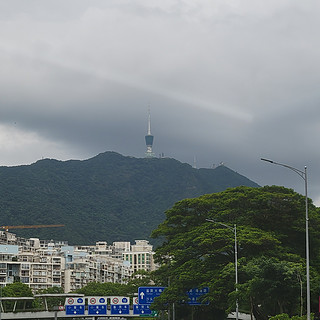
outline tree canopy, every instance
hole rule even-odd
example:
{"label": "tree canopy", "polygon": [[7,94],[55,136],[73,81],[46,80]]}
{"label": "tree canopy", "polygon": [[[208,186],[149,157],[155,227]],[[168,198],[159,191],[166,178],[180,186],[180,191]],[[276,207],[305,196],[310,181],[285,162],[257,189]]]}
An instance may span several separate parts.
{"label": "tree canopy", "polygon": [[127,284],[113,283],[109,282],[105,283],[92,282],[88,284],[80,289],[76,290],[77,293],[82,293],[86,296],[132,296],[137,293],[140,286],[150,286],[152,279],[152,275],[148,272],[144,270],[138,270],[133,274],[131,278]]}
{"label": "tree canopy", "polygon": [[26,284],[19,282],[14,282],[14,283],[6,285],[6,286],[2,288],[1,296],[6,297],[32,297],[33,295],[31,288]]}
{"label": "tree canopy", "polygon": [[[156,251],[155,259],[161,266],[155,273],[159,280],[166,286],[170,280],[170,286],[156,303],[179,302],[185,295],[186,290],[209,285],[210,291],[207,297],[211,302],[207,310],[213,307],[226,312],[234,311],[236,299],[239,303],[240,310],[253,313],[258,320],[284,312],[291,315],[300,314],[301,308],[305,310],[305,207],[305,197],[286,187],[268,186],[260,188],[242,187],[232,188],[222,192],[202,196],[198,198],[181,200],[166,212],[166,218],[153,233],[153,237],[164,238],[164,242]],[[319,280],[320,262],[319,246],[320,242],[319,231],[320,221],[317,209],[309,199],[310,262],[312,309],[317,310],[318,288],[314,284]],[[234,245],[235,235],[237,236],[238,262],[238,273],[239,283],[236,291],[235,282],[235,251]]]}
{"label": "tree canopy", "polygon": [[[8,284],[4,287],[0,289],[1,291],[1,297],[33,297],[33,294],[31,288],[26,284],[19,282],[14,282],[10,284]],[[34,305],[33,301],[27,301],[29,302],[22,301],[18,301],[17,304],[17,309],[24,307],[29,309],[33,307]],[[1,303],[5,311],[12,310],[13,310],[14,305],[14,301],[5,301]]]}

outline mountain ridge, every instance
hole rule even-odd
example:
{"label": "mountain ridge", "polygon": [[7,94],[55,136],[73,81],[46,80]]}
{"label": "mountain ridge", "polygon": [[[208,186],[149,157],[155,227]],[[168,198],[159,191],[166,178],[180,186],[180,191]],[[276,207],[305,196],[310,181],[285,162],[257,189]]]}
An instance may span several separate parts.
{"label": "mountain ridge", "polygon": [[185,198],[192,198],[204,194],[222,191],[227,188],[242,185],[258,187],[256,183],[224,166],[220,166],[214,169],[196,169],[187,164],[171,158],[138,158],[127,156],[114,152],[107,151],[85,160],[71,160],[63,161],[52,159],[42,159],[30,165],[10,167],[0,167],[0,222],[1,226],[14,225],[65,224],[65,228],[27,229],[11,230],[18,235],[25,237],[35,236],[44,239],[68,240],[70,244],[86,244],[104,240],[109,242],[118,241],[132,241],[136,239],[149,239],[150,232],[166,218],[164,212],[176,202]]}

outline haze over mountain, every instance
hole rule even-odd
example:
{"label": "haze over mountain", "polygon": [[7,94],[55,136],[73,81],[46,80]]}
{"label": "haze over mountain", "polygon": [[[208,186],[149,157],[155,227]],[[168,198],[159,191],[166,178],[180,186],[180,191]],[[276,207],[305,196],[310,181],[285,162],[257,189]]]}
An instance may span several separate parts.
{"label": "haze over mountain", "polygon": [[150,233],[165,217],[165,210],[169,208],[176,202],[185,198],[197,197],[203,194],[217,192],[240,185],[258,187],[258,185],[245,177],[222,165],[214,169],[196,169],[187,164],[168,158],[142,158],[126,157],[114,152],[105,152],[87,160],[78,160],[60,161],[49,159],[40,160],[33,164],[13,167],[0,167],[0,222],[1,226],[24,225],[53,224],[64,224],[66,227],[56,228],[22,229],[11,230],[21,236],[45,239],[67,240],[71,244],[92,244],[96,241],[105,240],[109,242],[118,241],[133,241],[137,239],[149,239]]}

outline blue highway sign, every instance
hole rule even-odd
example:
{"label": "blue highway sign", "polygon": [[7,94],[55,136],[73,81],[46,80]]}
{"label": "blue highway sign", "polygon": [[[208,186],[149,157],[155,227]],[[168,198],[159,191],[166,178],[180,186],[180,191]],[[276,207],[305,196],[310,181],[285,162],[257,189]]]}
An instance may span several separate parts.
{"label": "blue highway sign", "polygon": [[88,315],[106,315],[107,313],[107,305],[88,305]]}
{"label": "blue highway sign", "polygon": [[84,315],[85,311],[85,306],[83,305],[66,305],[65,308],[66,315]]}
{"label": "blue highway sign", "polygon": [[204,287],[206,288],[198,289],[199,288],[192,289],[187,292],[188,298],[187,304],[192,305],[207,305],[210,303],[208,302],[202,302],[200,298],[209,292],[209,288],[208,287]]}
{"label": "blue highway sign", "polygon": [[154,299],[155,298],[160,296],[163,291],[164,291],[165,287],[139,287],[138,290],[138,303],[141,304],[152,304]]}
{"label": "blue highway sign", "polygon": [[116,315],[129,314],[130,312],[130,305],[128,304],[124,305],[111,305],[111,314],[113,315],[118,314]]}
{"label": "blue highway sign", "polygon": [[88,297],[88,315],[106,315],[107,313],[107,299],[106,297],[94,296],[92,297]]}
{"label": "blue highway sign", "polygon": [[137,304],[139,305],[133,305],[133,314],[144,315],[151,315],[152,311],[150,310],[150,306],[148,305],[143,305]]}
{"label": "blue highway sign", "polygon": [[70,298],[66,298],[65,305],[65,309],[66,315],[84,315],[85,311],[85,302],[84,298],[74,297],[68,297]]}

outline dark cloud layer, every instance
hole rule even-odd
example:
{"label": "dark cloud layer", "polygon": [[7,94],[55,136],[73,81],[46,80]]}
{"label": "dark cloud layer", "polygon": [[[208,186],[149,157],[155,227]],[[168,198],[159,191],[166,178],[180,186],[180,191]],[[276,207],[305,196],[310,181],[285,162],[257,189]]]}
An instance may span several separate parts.
{"label": "dark cloud layer", "polygon": [[155,155],[161,153],[192,165],[195,158],[198,167],[210,167],[221,162],[262,185],[269,184],[285,185],[303,193],[303,180],[288,170],[261,162],[260,158],[265,157],[303,169],[307,164],[309,176],[309,194],[316,203],[320,203],[320,179],[318,141],[320,127],[319,94],[318,86],[320,75],[318,33],[320,4],[314,0],[305,2],[288,0],[280,1],[234,0],[230,1],[154,0],[74,0],[66,1],[13,0],[0,2],[0,139],[1,165],[14,165],[31,163],[43,157],[62,159],[85,159],[107,150],[143,158],[145,150],[144,137],[147,130],[147,109],[151,108]]}

